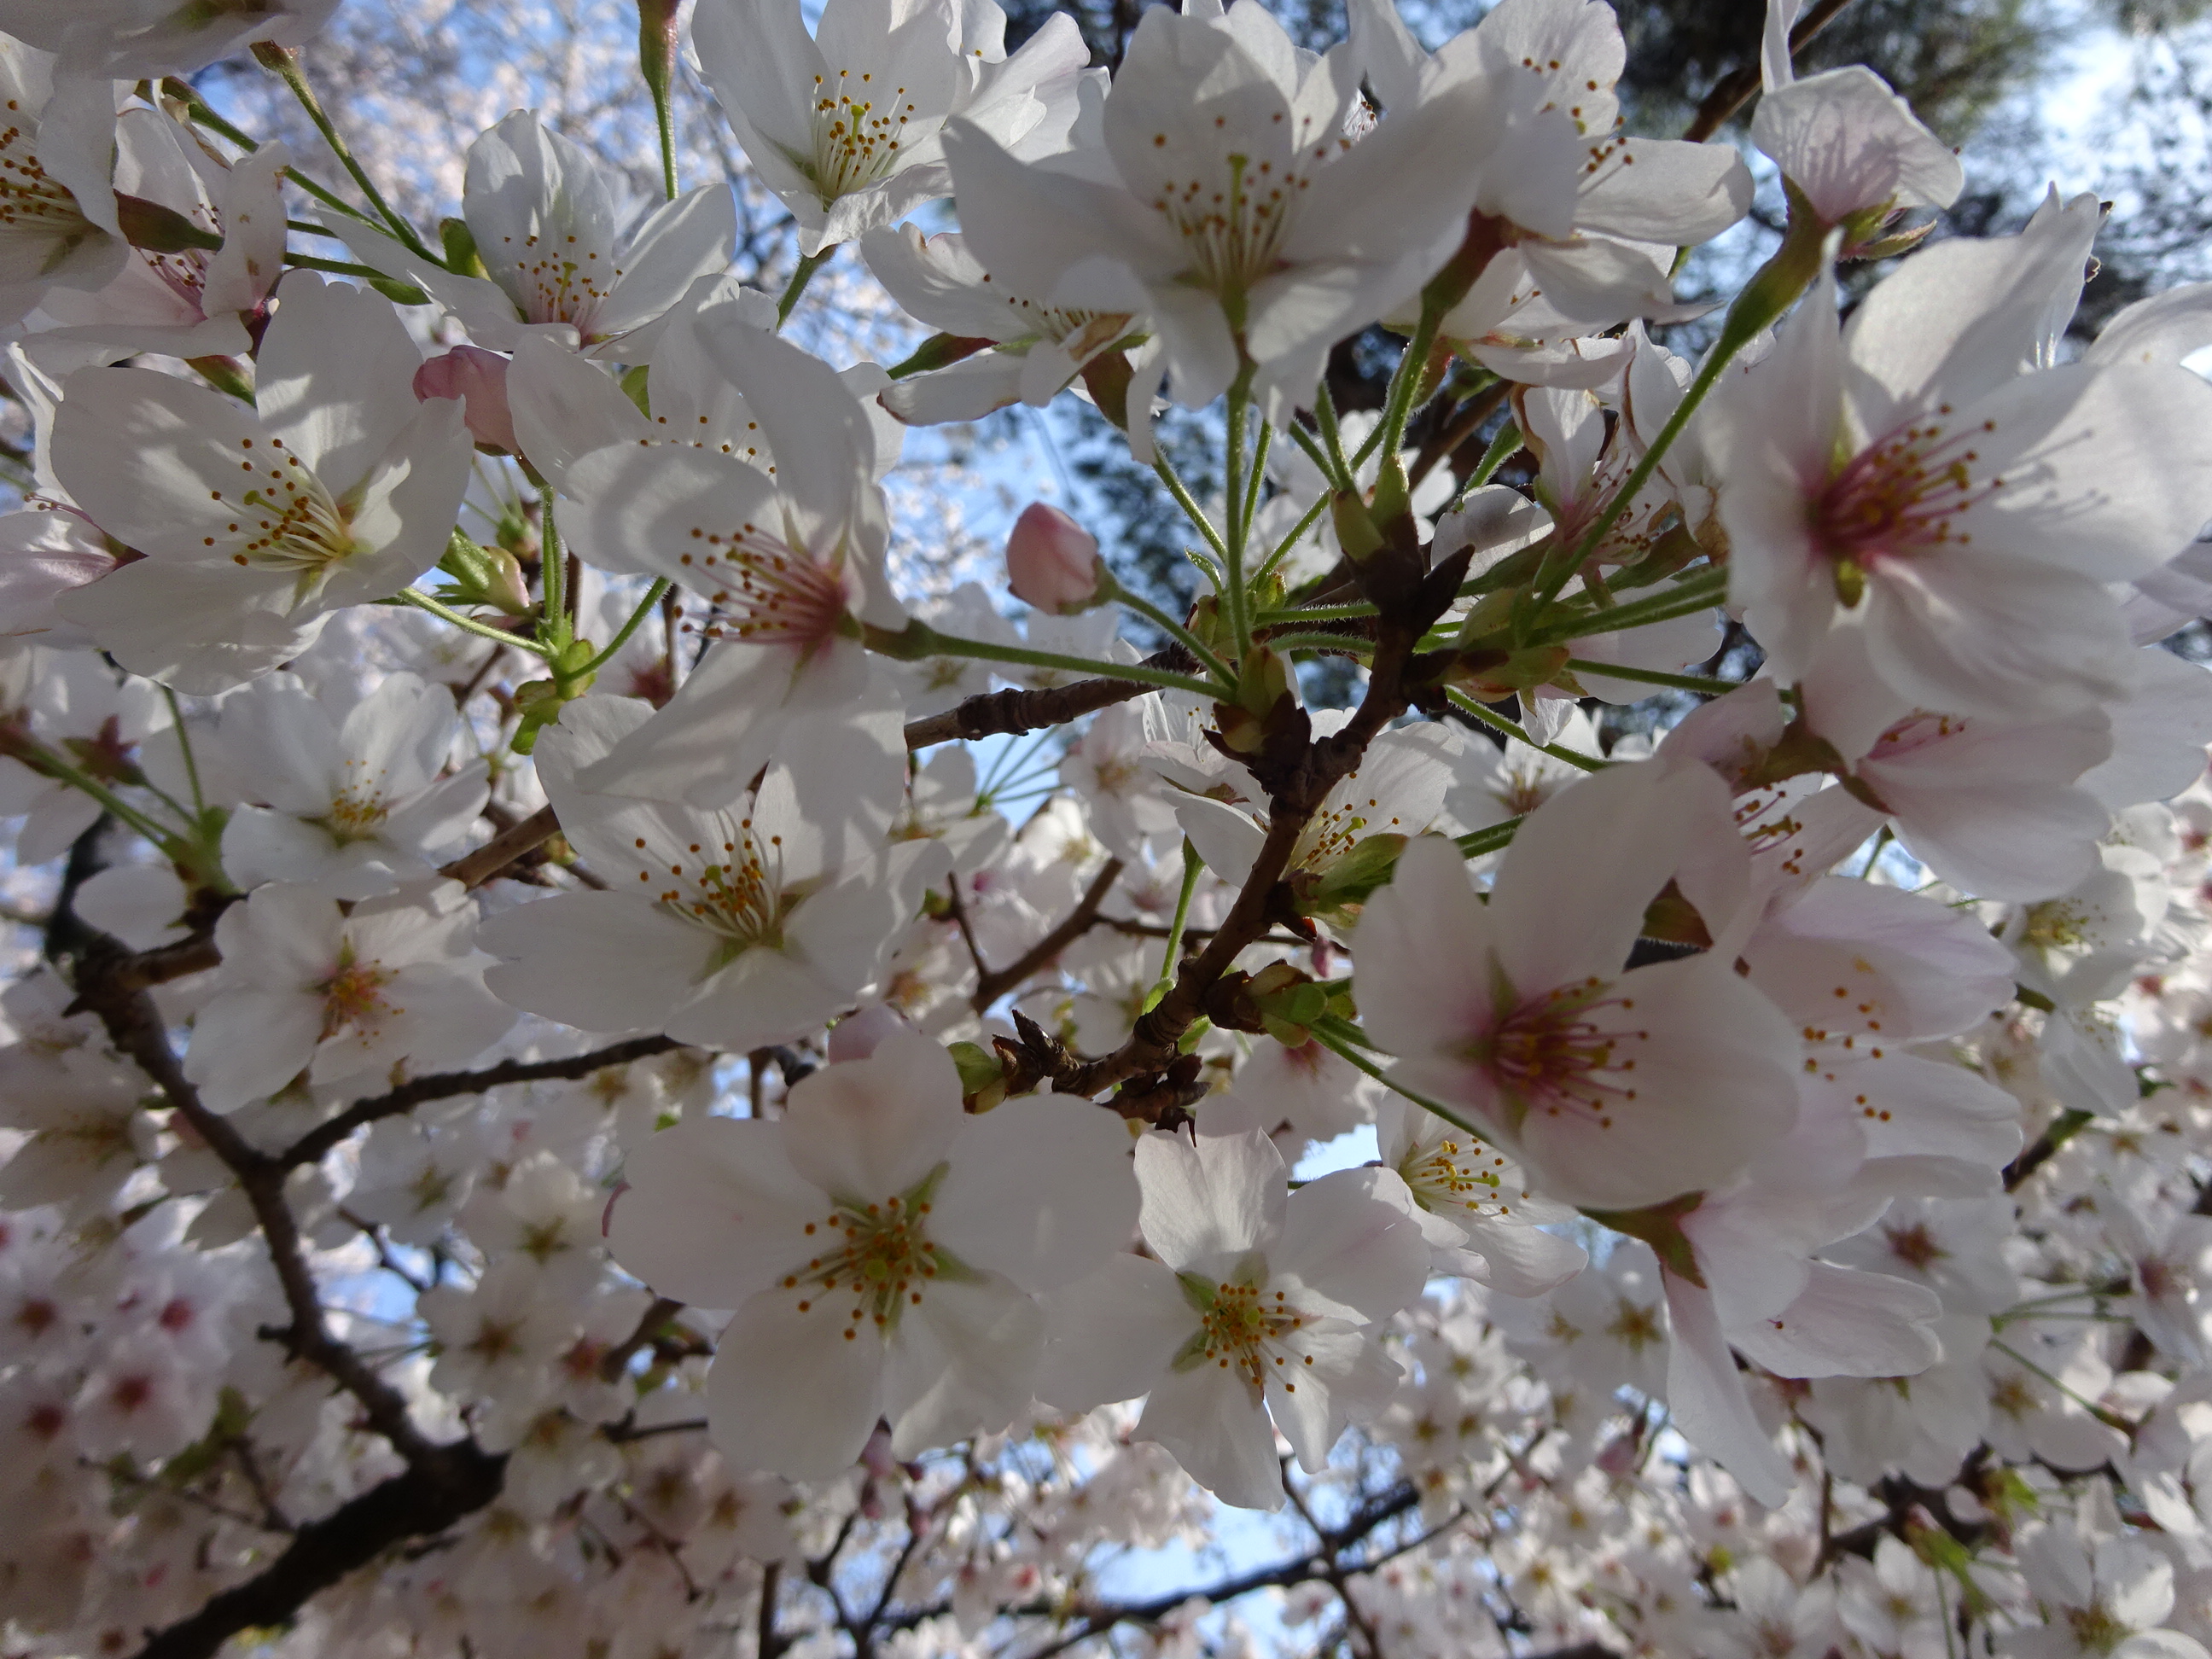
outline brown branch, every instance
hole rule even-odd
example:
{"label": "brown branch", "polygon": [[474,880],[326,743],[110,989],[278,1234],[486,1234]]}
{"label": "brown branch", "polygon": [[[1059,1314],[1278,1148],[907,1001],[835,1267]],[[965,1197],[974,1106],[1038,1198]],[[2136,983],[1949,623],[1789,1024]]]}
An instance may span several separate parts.
{"label": "brown branch", "polygon": [[114,984],[121,990],[135,991],[215,968],[222,960],[210,927],[185,939],[123,957],[112,970]]}
{"label": "brown branch", "polygon": [[[1010,690],[969,697],[950,710],[908,723],[903,732],[908,750],[913,750],[957,739],[975,739],[992,735],[1019,733],[1063,724],[1103,708],[1141,696],[1158,688],[1132,681],[1101,678],[1043,690]],[[1144,659],[1143,665],[1177,672],[1191,672],[1195,662],[1181,646],[1172,646]]]}
{"label": "brown branch", "polygon": [[619,1444],[678,1433],[705,1432],[709,1425],[704,1417],[640,1426],[628,1421],[603,1426],[600,1432],[611,1443]]}
{"label": "brown branch", "polygon": [[1504,402],[1510,389],[1510,383],[1501,380],[1478,392],[1466,400],[1449,425],[1423,445],[1407,476],[1409,485],[1418,485],[1426,476],[1472,437],[1485,420]]}
{"label": "brown branch", "polygon": [[473,889],[498,876],[506,867],[559,834],[559,823],[550,804],[500,834],[483,846],[441,867],[439,873]]}
{"label": "brown branch", "polygon": [[663,1297],[656,1298],[641,1318],[631,1335],[602,1358],[599,1369],[602,1378],[609,1382],[618,1381],[631,1358],[652,1340],[655,1334],[686,1305],[679,1300]]}
{"label": "brown branch", "polygon": [[1187,958],[1165,997],[1138,1018],[1130,1037],[1114,1054],[1081,1066],[1054,1079],[1054,1091],[1091,1096],[1129,1079],[1161,1073],[1176,1060],[1180,1040],[1204,1011],[1206,994],[1244,949],[1267,932],[1277,914],[1277,885],[1287,872],[1300,836],[1335,783],[1355,769],[1373,737],[1408,706],[1401,681],[1425,620],[1400,619],[1378,625],[1378,643],[1366,695],[1352,717],[1341,730],[1266,767],[1270,803],[1269,829],[1242,890],[1212,939],[1197,956]]}
{"label": "brown branch", "polygon": [[769,1563],[763,1571],[757,1617],[757,1659],[780,1659],[782,1653],[792,1644],[791,1639],[781,1636],[777,1628],[778,1600],[783,1563],[778,1561]]}
{"label": "brown branch", "polygon": [[[980,957],[976,958],[980,975],[978,986],[970,1000],[973,1009],[981,1013],[997,998],[1052,962],[1059,954],[1098,921],[1098,910],[1125,867],[1121,859],[1109,859],[1070,914],[1009,966],[997,970],[984,970]],[[961,919],[963,933],[967,931],[964,915]]]}
{"label": "brown branch", "polygon": [[[1326,1576],[1324,1563],[1361,1542],[1387,1522],[1419,1507],[1419,1493],[1410,1483],[1402,1483],[1354,1512],[1339,1528],[1315,1528],[1319,1548],[1203,1588],[1176,1590],[1142,1601],[1095,1605],[1082,1609],[1075,1626],[1029,1658],[1047,1659],[1122,1623],[1152,1624],[1197,1597],[1216,1606],[1261,1589],[1292,1587]],[[1370,1570],[1365,1565],[1350,1565],[1342,1571],[1355,1574]]]}
{"label": "brown branch", "polygon": [[522,1082],[578,1079],[605,1067],[626,1064],[683,1046],[666,1036],[656,1035],[630,1039],[579,1055],[538,1061],[507,1060],[475,1072],[435,1073],[416,1079],[382,1095],[357,1101],[339,1115],[308,1132],[271,1161],[285,1171],[319,1159],[359,1128],[380,1119],[404,1113],[422,1103]]}
{"label": "brown branch", "polygon": [[[1684,140],[1699,143],[1710,138],[1761,88],[1761,68],[1756,58],[1725,74],[1708,93],[1683,136]],[[1792,28],[1790,42],[1793,59],[1838,15],[1849,0],[1816,0]]]}
{"label": "brown branch", "polygon": [[2003,1171],[2003,1188],[2008,1192],[2014,1191],[2046,1163],[2092,1119],[2094,1115],[2074,1109],[2062,1112],[2035,1141],[2026,1147]]}
{"label": "brown branch", "polygon": [[374,1560],[392,1545],[442,1531],[494,1500],[501,1488],[506,1459],[465,1441],[431,1449],[431,1456],[350,1499],[324,1518],[303,1525],[283,1553],[257,1576],[215,1596],[191,1617],[149,1635],[138,1659],[212,1659],[230,1638],[246,1630],[284,1625],[313,1596]]}
{"label": "brown branch", "polygon": [[948,907],[971,963],[975,969],[980,982],[990,972],[982,957],[959,891],[957,871],[947,879],[947,900]]}
{"label": "brown branch", "polygon": [[100,936],[76,957],[76,1003],[100,1018],[113,1047],[137,1063],[160,1089],[166,1101],[237,1179],[263,1235],[291,1321],[285,1328],[264,1328],[259,1334],[325,1373],[360,1405],[368,1424],[406,1462],[406,1470],[343,1504],[328,1517],[301,1526],[282,1554],[264,1571],[211,1599],[194,1615],[149,1637],[141,1659],[211,1659],[230,1638],[246,1629],[283,1624],[315,1595],[404,1539],[435,1533],[492,1501],[501,1489],[506,1459],[483,1452],[472,1440],[433,1443],[415,1423],[404,1397],[327,1327],[295,1219],[283,1197],[289,1164],[255,1148],[226,1118],[208,1109],[183,1072],[150,997],[122,974],[131,956],[113,940]]}
{"label": "brown branch", "polygon": [[168,1103],[236,1178],[263,1232],[293,1322],[287,1328],[262,1334],[327,1373],[361,1405],[369,1423],[410,1465],[433,1458],[439,1450],[416,1427],[404,1398],[349,1347],[331,1334],[325,1322],[295,1220],[283,1198],[283,1185],[290,1166],[252,1146],[228,1119],[205,1108],[171,1048],[158,1013],[145,991],[120,988],[109,976],[128,953],[103,936],[78,957],[76,1006],[100,1017],[114,1047],[137,1064],[161,1089]]}

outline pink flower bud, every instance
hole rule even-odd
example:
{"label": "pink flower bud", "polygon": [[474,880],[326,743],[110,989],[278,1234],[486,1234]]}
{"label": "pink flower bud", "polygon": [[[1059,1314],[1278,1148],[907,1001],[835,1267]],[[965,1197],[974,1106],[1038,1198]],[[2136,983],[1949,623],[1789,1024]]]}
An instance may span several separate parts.
{"label": "pink flower bud", "polygon": [[418,399],[446,398],[464,400],[465,424],[478,445],[511,453],[519,453],[507,391],[507,358],[472,345],[463,345],[423,362],[413,380],[413,389]]}
{"label": "pink flower bud", "polygon": [[896,1031],[908,1028],[903,1018],[888,1005],[878,1003],[864,1006],[839,1022],[830,1030],[827,1046],[828,1058],[832,1064],[869,1057],[886,1037]]}
{"label": "pink flower bud", "polygon": [[1066,514],[1043,502],[1032,503],[1018,519],[1007,544],[1006,560],[1011,586],[1015,595],[1038,610],[1062,615],[1077,614],[1101,602],[1111,580],[1098,554],[1096,540]]}

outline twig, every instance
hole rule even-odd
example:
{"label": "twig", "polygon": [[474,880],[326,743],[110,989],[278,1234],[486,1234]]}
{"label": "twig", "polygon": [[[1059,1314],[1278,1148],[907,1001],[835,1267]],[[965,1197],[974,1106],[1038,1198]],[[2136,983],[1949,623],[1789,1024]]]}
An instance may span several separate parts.
{"label": "twig", "polygon": [[678,1433],[703,1432],[708,1428],[708,1419],[702,1418],[641,1426],[623,1423],[605,1426],[601,1431],[606,1439],[618,1444]]}
{"label": "twig", "polygon": [[789,1639],[781,1637],[777,1628],[778,1600],[783,1565],[780,1560],[769,1563],[763,1572],[757,1618],[757,1659],[777,1659],[790,1644]]}
{"label": "twig", "polygon": [[137,1659],[212,1659],[230,1638],[246,1630],[284,1626],[310,1598],[408,1539],[434,1535],[490,1503],[501,1489],[506,1456],[485,1453],[471,1440],[434,1449],[437,1455],[427,1464],[416,1464],[347,1502],[328,1516],[302,1526],[276,1560],[246,1583],[218,1594],[191,1616],[149,1636]]}
{"label": "twig", "polygon": [[1509,382],[1500,380],[1474,393],[1462,404],[1456,416],[1444,429],[1423,445],[1407,474],[1409,485],[1418,486],[1426,476],[1472,437],[1484,422],[1502,404],[1511,388]]}
{"label": "twig", "polygon": [[[973,1009],[981,1013],[1001,995],[1045,966],[1096,923],[1100,908],[1125,867],[1121,859],[1109,858],[1069,915],[1009,966],[997,970],[985,970],[978,957],[979,983],[970,1000]],[[969,936],[964,913],[959,918],[963,936]]]}
{"label": "twig", "polygon": [[[1091,712],[1140,696],[1155,688],[1134,681],[1095,678],[1041,690],[1010,690],[969,697],[949,711],[908,723],[903,735],[909,751],[957,739],[975,739],[996,734],[1016,734],[1066,723]],[[1197,664],[1181,647],[1170,647],[1144,659],[1144,666],[1176,672],[1190,672]]]}
{"label": "twig", "polygon": [[[1702,142],[1712,137],[1761,87],[1761,70],[1757,60],[1741,65],[1723,76],[1710,90],[1682,137],[1689,142]],[[1802,15],[1791,32],[1790,42],[1793,59],[1844,8],[1849,0],[1819,0]]]}
{"label": "twig", "polygon": [[441,867],[439,873],[473,889],[493,878],[514,862],[559,834],[559,822],[550,804],[498,836],[483,846]]}
{"label": "twig", "polygon": [[1322,1541],[1322,1553],[1310,1552],[1221,1581],[1211,1587],[1176,1590],[1142,1601],[1094,1605],[1083,1610],[1074,1627],[1028,1658],[1048,1659],[1121,1623],[1152,1624],[1197,1596],[1216,1606],[1258,1589],[1290,1587],[1315,1578],[1316,1564],[1332,1550],[1338,1553],[1361,1542],[1385,1522],[1419,1506],[1419,1493],[1410,1483],[1402,1483],[1358,1510],[1340,1528],[1315,1528]]}
{"label": "twig", "polygon": [[578,1079],[597,1071],[667,1052],[683,1045],[663,1035],[630,1039],[576,1056],[536,1061],[507,1060],[478,1071],[430,1074],[413,1080],[381,1095],[358,1101],[337,1116],[310,1131],[270,1162],[285,1172],[302,1164],[316,1162],[359,1128],[383,1118],[404,1113],[422,1103],[522,1082]]}
{"label": "twig", "polygon": [[981,955],[959,891],[957,875],[957,872],[947,879],[948,907],[970,961],[977,972],[979,981],[988,976],[990,972]]}
{"label": "twig", "polygon": [[2033,1143],[2026,1147],[2003,1172],[2003,1188],[2008,1192],[2014,1191],[2055,1155],[2080,1129],[2092,1120],[2094,1115],[2076,1109],[2063,1111]]}
{"label": "twig", "polygon": [[602,1379],[611,1382],[620,1378],[632,1358],[652,1340],[655,1333],[685,1306],[681,1301],[664,1297],[656,1298],[640,1320],[632,1334],[602,1358],[599,1370]]}
{"label": "twig", "polygon": [[378,1224],[341,1205],[337,1212],[341,1218],[357,1228],[372,1243],[382,1269],[400,1279],[420,1295],[431,1288],[430,1285],[406,1269],[393,1255]]}
{"label": "twig", "polygon": [[471,1440],[433,1443],[415,1424],[404,1397],[329,1328],[283,1188],[289,1165],[256,1149],[228,1120],[206,1108],[177,1060],[150,996],[118,981],[118,970],[131,957],[114,940],[99,936],[76,957],[76,1004],[100,1018],[112,1045],[145,1071],[167,1102],[238,1181],[263,1235],[291,1321],[285,1328],[264,1328],[259,1334],[327,1374],[361,1406],[368,1423],[409,1465],[404,1472],[346,1504],[327,1518],[303,1526],[276,1563],[247,1583],[212,1598],[197,1614],[149,1638],[141,1659],[210,1659],[229,1638],[247,1628],[283,1623],[310,1597],[403,1539],[434,1533],[490,1502],[500,1491],[506,1458],[486,1453]]}
{"label": "twig", "polygon": [[1245,948],[1266,933],[1275,918],[1277,884],[1285,876],[1304,830],[1336,782],[1356,768],[1372,738],[1408,706],[1401,680],[1425,622],[1385,621],[1378,628],[1377,652],[1365,697],[1351,720],[1336,733],[1269,764],[1270,827],[1243,888],[1214,935],[1198,955],[1186,959],[1168,994],[1137,1019],[1131,1036],[1116,1052],[1054,1079],[1054,1091],[1091,1096],[1128,1079],[1159,1072],[1176,1058],[1180,1041],[1203,1012],[1206,994]]}
{"label": "twig", "polygon": [[411,1422],[404,1399],[327,1330],[295,1223],[282,1195],[286,1165],[252,1146],[229,1121],[205,1108],[171,1049],[158,1013],[144,991],[123,988],[111,977],[126,954],[104,937],[79,957],[76,1006],[99,1016],[114,1048],[137,1063],[201,1139],[238,1180],[264,1233],[294,1324],[276,1337],[293,1352],[325,1370],[360,1401],[374,1425],[410,1463],[434,1449]]}

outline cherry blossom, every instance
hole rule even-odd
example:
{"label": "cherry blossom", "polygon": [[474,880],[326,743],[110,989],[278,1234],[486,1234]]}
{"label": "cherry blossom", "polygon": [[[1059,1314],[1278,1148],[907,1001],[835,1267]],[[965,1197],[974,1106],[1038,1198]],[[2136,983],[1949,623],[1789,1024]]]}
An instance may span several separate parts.
{"label": "cherry blossom", "polygon": [[795,749],[823,744],[843,763],[834,769],[817,748],[805,773],[772,764],[757,787],[717,811],[587,788],[579,775],[648,722],[650,707],[630,700],[592,698],[572,706],[545,741],[540,773],[575,845],[610,875],[611,891],[563,893],[493,918],[480,933],[484,948],[507,959],[485,981],[513,1006],[602,1032],[653,1026],[681,1039],[746,1049],[793,1038],[857,1002],[880,976],[898,925],[919,909],[923,887],[943,876],[946,854],[928,840],[881,847],[900,788],[899,763],[882,725],[799,728]]}
{"label": "cherry blossom", "polygon": [[1779,1012],[1720,962],[1700,958],[1622,970],[1647,905],[1665,884],[1699,817],[1723,812],[1715,790],[1633,765],[1589,778],[1539,808],[1504,858],[1487,905],[1478,900],[1449,844],[1426,838],[1407,845],[1391,884],[1368,901],[1354,944],[1371,983],[1363,1011],[1379,1042],[1401,1058],[1393,1073],[1409,1088],[1463,1108],[1555,1198],[1601,1208],[1634,1208],[1723,1182],[1788,1127],[1791,1038]]}
{"label": "cherry blossom", "polygon": [[485,276],[462,276],[429,261],[374,228],[340,217],[329,225],[366,263],[422,287],[483,347],[509,351],[536,333],[597,356],[616,352],[630,358],[651,341],[653,327],[696,279],[720,270],[735,230],[734,209],[727,190],[719,184],[702,186],[655,210],[623,234],[617,183],[589,152],[543,125],[532,112],[518,110],[482,136],[469,151],[464,219]]}
{"label": "cherry blossom", "polygon": [[1065,149],[1089,57],[1073,22],[1054,19],[1010,57],[1003,46],[1006,16],[994,3],[959,8],[939,1],[897,10],[876,0],[839,0],[823,9],[816,36],[807,36],[799,9],[786,0],[711,0],[694,23],[702,64],[752,166],[798,219],[805,256],[898,221],[923,203],[951,192],[941,135],[949,118],[964,119],[1023,156],[1047,155]]}
{"label": "cherry blossom", "polygon": [[1044,1333],[1044,1314],[1030,1292],[1060,1290],[1125,1237],[1135,1214],[1133,1183],[1121,1163],[1125,1139],[1111,1121],[1060,1101],[1010,1102],[981,1118],[963,1119],[957,1077],[940,1048],[915,1036],[893,1035],[868,1058],[834,1064],[793,1091],[790,1115],[775,1125],[713,1118],[662,1132],[629,1160],[629,1193],[614,1206],[611,1237],[616,1255],[659,1288],[737,1310],[708,1382],[715,1437],[728,1456],[794,1477],[829,1477],[858,1458],[879,1416],[892,1422],[894,1453],[908,1456],[948,1435],[1001,1426],[1023,1407]]}
{"label": "cherry blossom", "polygon": [[[2212,491],[2171,437],[2203,395],[2202,382],[2153,366],[2082,365],[2021,376],[2051,302],[2052,267],[2077,255],[2057,225],[2050,234],[1946,244],[1877,289],[1842,333],[1826,288],[1815,289],[1725,410],[1738,459],[1720,503],[1732,550],[1731,588],[1783,675],[1804,672],[1822,638],[1838,629],[1861,630],[1872,675],[1911,706],[2008,720],[2069,714],[2124,690],[2118,614],[2097,585],[2164,563],[2188,543],[2212,508]],[[2038,640],[2031,661],[2009,654],[2007,641]]]}
{"label": "cherry blossom", "polygon": [[54,471],[94,525],[146,556],[58,599],[56,608],[88,630],[128,668],[188,691],[218,691],[265,672],[301,651],[334,609],[388,597],[431,565],[445,546],[465,479],[468,450],[456,403],[417,404],[410,387],[416,356],[389,303],[372,294],[295,273],[281,284],[280,309],[262,346],[262,389],[253,411],[208,389],[143,368],[84,368],[69,378],[52,442]]}
{"label": "cherry blossom", "polygon": [[275,673],[243,689],[223,702],[220,741],[248,804],[235,807],[224,830],[224,856],[233,878],[247,886],[268,879],[311,886],[342,899],[369,898],[433,873],[436,861],[459,847],[485,800],[484,763],[479,759],[441,775],[455,739],[457,721],[449,694],[404,672],[393,674],[339,721],[292,676]]}
{"label": "cherry blossom", "polygon": [[1249,1508],[1277,1509],[1284,1500],[1273,1437],[1279,1430],[1306,1470],[1319,1470],[1347,1422],[1374,1416],[1391,1398],[1397,1370],[1364,1330],[1418,1295],[1428,1250],[1399,1185],[1366,1171],[1340,1171],[1286,1194],[1281,1157],[1261,1133],[1187,1140],[1146,1137],[1137,1146],[1137,1174],[1144,1195],[1139,1225],[1153,1257],[1117,1256],[1056,1299],[1041,1394],[1068,1410],[1148,1392],[1138,1432],[1163,1443],[1194,1477],[1225,1501]]}
{"label": "cherry blossom", "polygon": [[356,905],[349,914],[313,889],[272,883],[226,913],[218,927],[227,960],[222,979],[198,1018],[183,1065],[211,1109],[228,1112],[278,1091],[304,1071],[316,1086],[374,1081],[400,1067],[430,1073],[469,1060],[501,1033],[509,1017],[483,988],[484,960],[472,951],[473,907],[455,883],[440,884]]}

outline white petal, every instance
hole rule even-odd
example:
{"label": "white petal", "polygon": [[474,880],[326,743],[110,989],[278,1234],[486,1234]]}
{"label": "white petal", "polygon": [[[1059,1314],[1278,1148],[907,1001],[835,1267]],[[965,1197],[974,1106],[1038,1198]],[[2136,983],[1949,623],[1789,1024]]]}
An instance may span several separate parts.
{"label": "white petal", "polygon": [[958,1073],[943,1048],[915,1032],[896,1032],[887,1037],[867,1059],[825,1066],[793,1087],[786,1119],[786,1152],[799,1174],[842,1201],[872,1204],[908,1191],[945,1158],[964,1121]]}
{"label": "white petal", "polygon": [[1709,1293],[1668,1272],[1663,1273],[1672,1331],[1667,1391],[1674,1427],[1696,1448],[1717,1460],[1753,1498],[1772,1510],[1784,1504],[1795,1482],[1790,1468],[1753,1415],[1741,1379],[1718,1323]]}
{"label": "white petal", "polygon": [[591,1031],[611,1032],[656,1028],[695,994],[709,965],[714,937],[627,894],[564,893],[518,907],[486,921],[477,934],[482,948],[506,959],[484,975],[487,988],[511,1006]]}
{"label": "white petal", "polygon": [[1134,1168],[1143,1192],[1139,1222],[1146,1243],[1171,1269],[1221,1275],[1248,1252],[1267,1248],[1281,1229],[1288,1193],[1282,1156],[1265,1133],[1255,1131],[1242,1135],[1186,1137],[1158,1133],[1146,1134],[1137,1142]]}
{"label": "white petal", "polygon": [[1157,1441],[1171,1454],[1194,1480],[1231,1506],[1272,1511],[1282,1508],[1285,1498],[1273,1431],[1259,1392],[1239,1372],[1208,1363],[1166,1376],[1153,1388],[1136,1431],[1139,1437]]}
{"label": "white petal", "polygon": [[1747,1322],[1730,1329],[1731,1340],[1748,1358],[1784,1377],[1910,1376],[1922,1371],[1942,1358],[1942,1348],[1931,1327],[1942,1313],[1942,1303],[1932,1291],[1899,1279],[1815,1262],[1804,1291],[1772,1318]]}
{"label": "white petal", "polygon": [[1425,1279],[1431,1251],[1414,1218],[1413,1200],[1401,1179],[1393,1171],[1366,1168],[1332,1171],[1292,1193],[1284,1212],[1281,1233],[1269,1252],[1270,1268],[1280,1278],[1295,1278],[1306,1291],[1305,1303],[1332,1316],[1369,1321],[1385,1320],[1418,1298]]}
{"label": "white petal", "polygon": [[1119,1115],[1098,1105],[1054,1094],[1012,1099],[963,1125],[950,1152],[951,1168],[936,1196],[930,1235],[971,1267],[994,1271],[1034,1291],[1054,1292],[1089,1273],[1114,1252],[1126,1249],[1135,1234],[1139,1198],[1131,1162],[1131,1138]]}
{"label": "white petal", "polygon": [[905,1313],[889,1346],[884,1378],[884,1411],[893,1427],[892,1453],[902,1459],[977,1433],[1000,1431],[1029,1404],[1045,1333],[1045,1315],[1034,1299],[1006,1279],[992,1273],[972,1281],[938,1279]]}
{"label": "white petal", "polygon": [[711,1116],[685,1121],[654,1133],[630,1151],[623,1165],[624,1184],[607,1206],[607,1243],[617,1262],[658,1292],[700,1307],[735,1308],[769,1286],[787,1269],[803,1264],[806,1224],[823,1224],[830,1206],[825,1195],[800,1179],[784,1155],[781,1124]]}
{"label": "white petal", "polygon": [[766,1469],[793,1480],[830,1480],[856,1462],[881,1413],[884,1347],[872,1328],[857,1331],[842,1317],[843,1301],[817,1301],[807,1313],[798,1312],[799,1292],[763,1291],[746,1302],[721,1335],[706,1383],[710,1432],[717,1448],[739,1470]]}
{"label": "white petal", "polygon": [[1057,1291],[1048,1302],[1047,1347],[1036,1386],[1040,1398],[1060,1410],[1077,1413],[1146,1393],[1163,1377],[1177,1351],[1199,1330],[1199,1322],[1170,1270],[1157,1261],[1131,1255],[1116,1255],[1091,1273]]}

